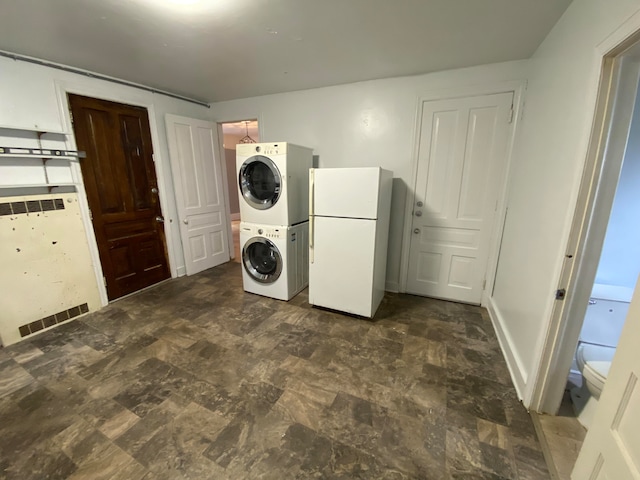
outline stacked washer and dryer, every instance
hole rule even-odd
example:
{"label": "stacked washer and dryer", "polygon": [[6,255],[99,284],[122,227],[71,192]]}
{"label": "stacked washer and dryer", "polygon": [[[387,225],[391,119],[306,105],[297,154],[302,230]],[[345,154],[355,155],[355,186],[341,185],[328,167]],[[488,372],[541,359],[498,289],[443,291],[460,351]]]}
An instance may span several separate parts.
{"label": "stacked washer and dryer", "polygon": [[236,146],[236,163],[240,203],[240,242],[244,291],[286,301],[290,300],[308,285],[308,226],[309,170],[312,166],[312,149],[285,142],[240,144]]}

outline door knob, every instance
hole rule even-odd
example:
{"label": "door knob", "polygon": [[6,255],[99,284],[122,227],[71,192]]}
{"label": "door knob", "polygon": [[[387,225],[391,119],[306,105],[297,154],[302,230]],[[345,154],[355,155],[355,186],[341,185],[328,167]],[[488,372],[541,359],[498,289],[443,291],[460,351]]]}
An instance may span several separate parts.
{"label": "door knob", "polygon": [[420,233],[420,229],[418,228],[416,228],[413,230],[414,234],[418,234]]}
{"label": "door knob", "polygon": [[153,194],[157,194],[158,193],[158,189],[155,187],[154,186],[151,190],[151,191]]}
{"label": "door knob", "polygon": [[164,218],[161,216],[156,216],[155,219],[158,223],[164,223]]}
{"label": "door knob", "polygon": [[423,202],[422,201],[418,201],[416,205],[419,207],[422,207],[423,206]]}
{"label": "door knob", "polygon": [[189,221],[186,217],[183,221],[183,222],[186,226],[189,222]]}
{"label": "door knob", "polygon": [[422,212],[420,211],[416,211],[415,214],[415,216],[419,217],[422,216]]}

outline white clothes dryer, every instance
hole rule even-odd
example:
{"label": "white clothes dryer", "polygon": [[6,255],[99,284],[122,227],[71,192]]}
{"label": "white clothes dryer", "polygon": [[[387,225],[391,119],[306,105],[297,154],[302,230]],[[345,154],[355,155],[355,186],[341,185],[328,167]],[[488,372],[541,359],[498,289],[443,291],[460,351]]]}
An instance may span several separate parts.
{"label": "white clothes dryer", "polygon": [[289,226],[308,220],[309,169],[312,168],[312,149],[285,142],[271,143],[239,144],[236,148],[236,170],[238,181],[241,221],[255,224]]}
{"label": "white clothes dryer", "polygon": [[243,285],[245,291],[256,294],[287,301],[291,299],[308,285],[308,222],[289,227],[246,223],[242,222],[240,226],[240,240],[242,265]]}

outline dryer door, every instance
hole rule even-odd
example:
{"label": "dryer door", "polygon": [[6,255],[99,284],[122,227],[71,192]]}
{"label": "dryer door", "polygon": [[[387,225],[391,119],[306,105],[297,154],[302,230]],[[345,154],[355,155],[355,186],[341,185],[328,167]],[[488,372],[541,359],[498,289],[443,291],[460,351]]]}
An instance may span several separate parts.
{"label": "dryer door", "polygon": [[244,244],[242,255],[244,268],[251,278],[260,283],[267,284],[274,283],[279,277],[282,272],[283,264],[281,253],[273,242],[263,237],[253,237]]}
{"label": "dryer door", "polygon": [[261,155],[256,155],[247,159],[242,165],[239,171],[239,184],[244,200],[253,207],[257,209],[264,210],[269,208],[276,204],[280,196],[282,179],[280,172],[275,163],[268,157]]}

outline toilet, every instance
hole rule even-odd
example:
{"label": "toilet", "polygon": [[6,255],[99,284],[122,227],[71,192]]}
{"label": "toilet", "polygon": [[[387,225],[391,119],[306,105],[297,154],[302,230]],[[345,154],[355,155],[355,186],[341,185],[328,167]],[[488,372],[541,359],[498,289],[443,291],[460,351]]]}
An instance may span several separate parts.
{"label": "toilet", "polygon": [[574,387],[571,391],[571,397],[577,417],[580,422],[585,428],[589,428],[608,374],[615,351],[615,347],[610,347],[585,343],[580,343],[576,353],[576,361],[583,378],[582,387]]}

